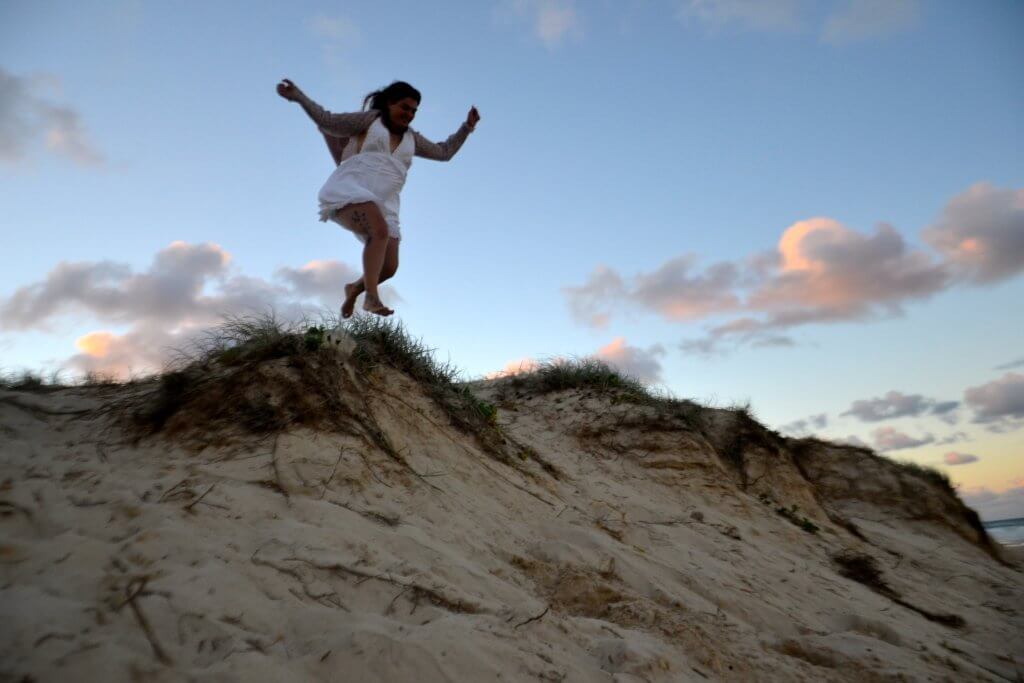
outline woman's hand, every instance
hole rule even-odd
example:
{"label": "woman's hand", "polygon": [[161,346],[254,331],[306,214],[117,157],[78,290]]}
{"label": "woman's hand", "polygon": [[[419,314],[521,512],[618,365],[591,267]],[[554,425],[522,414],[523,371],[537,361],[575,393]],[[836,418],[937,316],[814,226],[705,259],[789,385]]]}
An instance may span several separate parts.
{"label": "woman's hand", "polygon": [[469,111],[467,115],[466,124],[470,131],[474,131],[477,123],[480,121],[480,116],[478,111],[474,105]]}
{"label": "woman's hand", "polygon": [[288,79],[283,79],[276,87],[277,92],[280,96],[289,101],[298,101],[301,90]]}

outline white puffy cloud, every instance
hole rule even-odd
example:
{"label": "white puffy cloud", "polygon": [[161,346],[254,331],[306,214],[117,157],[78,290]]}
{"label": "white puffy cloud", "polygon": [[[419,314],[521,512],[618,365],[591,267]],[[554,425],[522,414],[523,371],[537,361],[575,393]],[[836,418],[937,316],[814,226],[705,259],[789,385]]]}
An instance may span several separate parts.
{"label": "white puffy cloud", "polygon": [[106,324],[128,325],[128,331],[119,333],[101,329],[82,336],[76,341],[79,352],[67,361],[76,370],[122,376],[158,370],[180,349],[185,348],[202,330],[221,322],[224,317],[271,313],[283,321],[297,321],[319,304],[333,310],[343,296],[343,283],[358,276],[354,268],[336,261],[312,261],[298,268],[279,268],[272,281],[231,271],[231,256],[217,244],[193,244],[177,241],[158,251],[147,269],[137,270],[129,265],[111,261],[87,262],[61,262],[40,281],[22,287],[6,298],[0,298],[0,330],[47,329],[55,320],[67,315],[84,316]]}

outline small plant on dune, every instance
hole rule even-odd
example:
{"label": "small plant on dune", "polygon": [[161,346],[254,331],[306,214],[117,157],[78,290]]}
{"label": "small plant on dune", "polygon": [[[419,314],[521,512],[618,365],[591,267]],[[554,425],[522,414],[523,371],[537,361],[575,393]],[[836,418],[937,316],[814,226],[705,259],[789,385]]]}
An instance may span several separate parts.
{"label": "small plant on dune", "polygon": [[324,341],[326,331],[323,327],[314,325],[307,328],[303,337],[303,349],[306,351],[315,351],[321,347]]}
{"label": "small plant on dune", "polygon": [[771,496],[764,492],[758,494],[758,500],[763,504],[767,506],[775,506],[775,512],[786,519],[791,523],[805,531],[814,534],[818,532],[820,528],[805,516],[799,514],[799,506],[795,504],[788,508],[782,505],[777,505]]}

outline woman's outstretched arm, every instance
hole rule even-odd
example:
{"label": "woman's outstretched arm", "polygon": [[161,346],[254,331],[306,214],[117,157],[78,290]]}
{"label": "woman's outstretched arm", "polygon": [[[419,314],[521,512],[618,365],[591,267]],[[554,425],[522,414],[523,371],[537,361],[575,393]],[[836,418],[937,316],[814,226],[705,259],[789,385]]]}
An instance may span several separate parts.
{"label": "woman's outstretched arm", "polygon": [[443,142],[439,143],[433,142],[425,138],[417,132],[413,131],[415,142],[415,156],[441,161],[449,161],[461,147],[470,133],[474,131],[476,125],[481,118],[475,107],[472,107],[465,122],[461,125],[458,131],[450,136]]}
{"label": "woman's outstretched arm", "polygon": [[338,137],[350,137],[359,134],[368,128],[371,123],[379,114],[374,110],[350,113],[331,113],[312,100],[288,79],[283,79],[277,86],[277,91],[279,95],[287,100],[299,103],[310,118],[315,122],[322,132]]}

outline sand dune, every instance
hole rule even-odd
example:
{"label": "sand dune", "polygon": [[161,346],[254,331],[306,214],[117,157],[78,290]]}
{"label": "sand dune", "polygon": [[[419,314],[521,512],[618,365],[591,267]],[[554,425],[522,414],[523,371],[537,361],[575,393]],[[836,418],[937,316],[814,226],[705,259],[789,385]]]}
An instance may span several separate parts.
{"label": "sand dune", "polygon": [[348,353],[323,348],[299,362],[287,357],[199,370],[203,393],[177,391],[158,381],[119,386],[0,392],[1,681],[1019,681],[1024,673],[1024,573],[991,545],[974,516],[941,482],[860,449],[774,435],[745,413],[680,403],[642,403],[619,391],[583,387],[552,392],[518,377],[473,384],[474,399],[498,407],[494,417],[464,417],[430,387],[389,365],[358,369]]}

